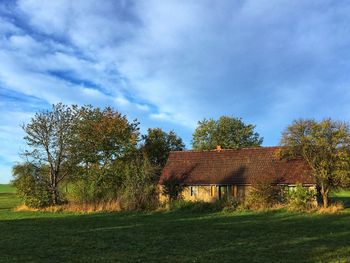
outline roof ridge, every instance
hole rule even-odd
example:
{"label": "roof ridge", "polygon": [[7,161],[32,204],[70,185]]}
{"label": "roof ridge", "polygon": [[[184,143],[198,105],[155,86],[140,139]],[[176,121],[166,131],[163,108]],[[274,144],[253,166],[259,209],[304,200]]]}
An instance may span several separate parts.
{"label": "roof ridge", "polygon": [[[246,150],[263,149],[277,149],[285,147],[283,146],[263,146],[259,147],[257,146],[253,146],[251,147],[247,147],[234,149],[232,148],[228,149],[222,148],[220,151],[221,152],[226,151],[235,151]],[[189,150],[185,150],[179,151],[181,150],[174,151],[170,151],[173,152],[208,152],[218,152],[218,150],[214,149],[210,150],[197,150],[191,149]]]}

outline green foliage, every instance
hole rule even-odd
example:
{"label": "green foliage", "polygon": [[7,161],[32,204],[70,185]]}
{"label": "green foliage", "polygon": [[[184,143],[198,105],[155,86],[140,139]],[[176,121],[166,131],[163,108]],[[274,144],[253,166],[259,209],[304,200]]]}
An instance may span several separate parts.
{"label": "green foliage", "polygon": [[225,212],[232,212],[236,211],[241,204],[238,200],[239,199],[234,198],[230,198],[228,199],[223,203],[223,207],[222,211]]}
{"label": "green foliage", "polygon": [[83,203],[100,202],[108,201],[114,199],[118,199],[121,191],[122,185],[123,175],[123,169],[124,161],[120,160],[115,161],[111,167],[101,167],[98,165],[90,165],[89,169],[81,169],[81,174],[75,175],[74,179],[71,183],[70,195],[72,199],[77,202]]}
{"label": "green foliage", "polygon": [[281,202],[282,200],[282,188],[278,185],[279,179],[277,176],[274,176],[267,174],[255,177],[252,183],[252,188],[247,196],[245,201],[245,205],[250,209],[262,209],[271,207]]}
{"label": "green foliage", "polygon": [[148,160],[142,156],[138,154],[127,162],[124,167],[123,174],[124,172],[124,177],[122,185],[122,207],[127,210],[133,210],[154,209],[158,204],[157,192],[156,185],[154,168],[150,164]]}
{"label": "green foliage", "polygon": [[98,202],[121,198],[122,182],[125,178],[124,171],[125,164],[132,153],[136,151],[139,134],[138,121],[129,122],[125,115],[119,113],[108,107],[103,110],[89,106],[79,109],[79,118],[76,122],[73,129],[74,138],[72,142],[71,150],[72,154],[71,162],[72,172],[74,175],[74,180],[72,180],[72,196],[75,201],[82,202]]}
{"label": "green foliage", "polygon": [[70,148],[72,141],[72,129],[77,117],[77,107],[75,106],[70,107],[59,103],[60,104],[53,105],[51,110],[37,112],[28,124],[22,126],[25,133],[24,140],[29,148],[25,153],[26,158],[37,167],[47,167],[48,171],[45,173],[37,173],[35,177],[32,177],[36,185],[40,185],[41,188],[44,183],[45,188],[50,190],[50,203],[54,204],[58,204],[62,202],[60,198],[59,187],[63,180],[70,174],[67,165],[71,157]]}
{"label": "green foliage", "polygon": [[129,122],[126,116],[108,107],[104,109],[88,107],[82,107],[79,111],[79,117],[75,123],[73,129],[73,137],[71,149],[72,153],[72,159],[75,165],[79,165],[83,168],[90,169],[91,166],[96,166],[95,168],[104,168],[104,172],[107,167],[112,167],[113,162],[135,150],[139,137],[138,121]]}
{"label": "green foliage", "polygon": [[255,126],[251,124],[245,124],[240,118],[236,118],[227,116],[223,116],[218,119],[220,120],[208,119],[210,120],[205,119],[198,122],[198,126],[193,134],[192,144],[194,150],[210,150],[215,149],[218,144],[223,148],[227,149],[232,148],[239,148],[255,146],[259,146],[262,144],[263,138],[260,137],[258,133],[254,131]]}
{"label": "green foliage", "polygon": [[163,186],[162,191],[163,195],[167,196],[168,197],[170,202],[181,199],[184,186],[179,184],[178,182],[178,178],[175,176],[169,176],[169,178],[163,182]]}
{"label": "green foliage", "polygon": [[293,122],[283,133],[281,141],[281,145],[286,146],[281,152],[281,157],[288,158],[302,157],[309,165],[323,199],[324,208],[328,206],[328,197],[329,191],[338,187],[343,187],[349,185],[350,181],[350,130],[348,124],[343,122],[334,121],[330,119],[326,119],[320,122],[313,120],[305,120],[301,119]]}
{"label": "green foliage", "polygon": [[26,164],[18,165],[14,166],[13,170],[13,174],[14,178],[12,183],[16,187],[18,195],[24,203],[26,205],[30,207],[36,208],[40,208],[52,204],[52,200],[50,197],[50,189],[48,189],[47,184],[43,179],[42,173],[47,172],[37,168],[31,164],[27,163]]}
{"label": "green foliage", "polygon": [[152,129],[148,129],[147,134],[142,136],[143,142],[141,146],[142,150],[146,155],[151,164],[156,167],[163,168],[165,165],[169,155],[169,151],[180,151],[184,150],[185,146],[181,138],[177,136],[175,132],[171,130],[168,134],[159,128],[154,128]]}
{"label": "green foliage", "polygon": [[286,198],[287,204],[289,209],[295,211],[303,211],[308,210],[314,207],[314,204],[316,195],[315,191],[306,187],[305,186],[304,188],[302,184],[297,184],[296,186],[292,188],[288,188],[286,193]]}

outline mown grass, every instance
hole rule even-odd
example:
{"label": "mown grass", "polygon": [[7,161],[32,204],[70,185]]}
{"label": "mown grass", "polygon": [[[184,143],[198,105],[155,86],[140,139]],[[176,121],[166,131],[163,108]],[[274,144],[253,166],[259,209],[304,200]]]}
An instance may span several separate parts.
{"label": "mown grass", "polygon": [[0,184],[0,193],[14,193],[16,192],[16,188],[12,185],[8,184]]}
{"label": "mown grass", "polygon": [[[110,213],[88,214],[29,212],[12,212],[9,205],[1,204],[0,215],[0,262],[188,262],[349,262],[350,256],[350,211],[347,210],[341,214],[327,215],[292,213],[282,210],[260,213],[244,212],[231,214],[217,213],[171,212],[135,213]],[[15,199],[10,198],[11,193],[6,200],[13,204]]]}
{"label": "mown grass", "polygon": [[[331,196],[332,200],[338,202],[342,202],[345,206],[346,207],[350,208],[350,190],[339,190],[332,193],[331,192]],[[350,263],[350,260],[349,261]]]}
{"label": "mown grass", "polygon": [[15,187],[11,186],[13,185],[0,184],[0,213],[4,211],[1,210],[8,210],[16,206],[20,203],[20,201],[16,195],[15,196],[16,191]]}

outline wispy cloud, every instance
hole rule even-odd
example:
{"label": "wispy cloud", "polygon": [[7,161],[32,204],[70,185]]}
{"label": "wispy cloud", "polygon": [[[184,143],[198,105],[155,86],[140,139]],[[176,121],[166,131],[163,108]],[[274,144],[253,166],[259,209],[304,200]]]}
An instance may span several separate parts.
{"label": "wispy cloud", "polygon": [[[350,53],[349,49],[350,41],[350,4],[343,1],[318,0],[310,1],[276,1],[272,0],[254,1],[144,1],[108,1],[98,2],[90,0],[58,1],[19,0],[0,2],[0,113],[7,118],[1,118],[0,135],[4,143],[0,155],[0,167],[9,172],[9,165],[18,159],[17,152],[22,147],[20,123],[27,120],[32,113],[56,102],[113,106],[132,118],[138,117],[143,124],[142,128],[158,126],[168,129],[175,129],[188,143],[197,121],[205,117],[217,117],[223,114],[235,115],[256,124],[267,145],[276,144],[283,128],[293,119],[301,116],[320,118],[328,116],[336,118],[348,119],[350,92],[349,85]],[[0,181],[8,181],[9,175],[0,173]]]}

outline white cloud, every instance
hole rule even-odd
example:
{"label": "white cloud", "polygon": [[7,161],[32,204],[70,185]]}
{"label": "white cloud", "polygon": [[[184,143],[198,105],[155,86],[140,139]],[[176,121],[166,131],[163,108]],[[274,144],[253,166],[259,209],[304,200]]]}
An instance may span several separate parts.
{"label": "white cloud", "polygon": [[258,125],[258,129],[266,139],[267,144],[277,144],[280,131],[292,118],[299,116],[319,117],[324,114],[335,116],[348,111],[347,100],[350,95],[346,93],[349,81],[350,59],[348,48],[350,41],[348,29],[350,5],[344,2],[318,1],[245,1],[241,2],[223,1],[213,3],[209,1],[138,1],[134,3],[127,1],[109,1],[99,2],[87,0],[67,1],[19,0],[15,9],[7,11],[17,17],[27,26],[22,29],[10,19],[0,18],[0,85],[12,91],[39,98],[48,103],[58,102],[101,105],[110,105],[133,117],[139,117],[145,125],[170,128],[177,127],[188,139],[192,130],[199,119],[227,114],[235,115]]}

